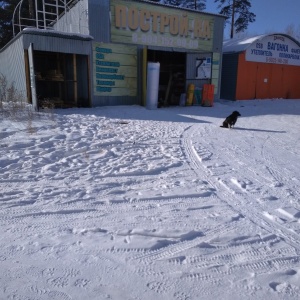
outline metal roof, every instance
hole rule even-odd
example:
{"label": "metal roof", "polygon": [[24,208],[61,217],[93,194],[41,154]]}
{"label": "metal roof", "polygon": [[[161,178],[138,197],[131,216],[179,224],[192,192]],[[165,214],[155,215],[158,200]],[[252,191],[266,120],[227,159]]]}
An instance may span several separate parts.
{"label": "metal roof", "polygon": [[94,40],[94,37],[89,35],[85,35],[76,33],[71,33],[53,30],[47,29],[27,28],[25,28],[14,37],[2,48],[0,48],[0,53],[6,49],[7,48],[16,40],[21,36],[24,34],[38,35],[45,36],[59,37],[67,39],[77,40],[88,41]]}
{"label": "metal roof", "polygon": [[83,34],[66,32],[49,29],[45,29],[29,28],[24,28],[21,33],[24,34],[30,34],[41,35],[50,36],[61,37],[70,39],[85,40],[92,40],[94,39],[92,36]]}
{"label": "metal roof", "polygon": [[246,51],[252,44],[257,42],[268,36],[279,35],[286,37],[293,41],[300,47],[300,42],[288,35],[283,33],[274,33],[272,34],[264,34],[252,37],[241,38],[237,39],[233,39],[225,40],[223,43],[223,53],[238,53]]}

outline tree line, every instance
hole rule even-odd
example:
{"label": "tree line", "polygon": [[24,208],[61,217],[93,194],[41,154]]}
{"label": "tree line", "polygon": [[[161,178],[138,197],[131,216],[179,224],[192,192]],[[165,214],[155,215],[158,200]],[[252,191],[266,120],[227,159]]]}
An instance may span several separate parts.
{"label": "tree line", "polygon": [[13,36],[12,19],[14,10],[20,0],[10,0],[8,1],[0,1],[0,49],[5,45],[11,40]]}

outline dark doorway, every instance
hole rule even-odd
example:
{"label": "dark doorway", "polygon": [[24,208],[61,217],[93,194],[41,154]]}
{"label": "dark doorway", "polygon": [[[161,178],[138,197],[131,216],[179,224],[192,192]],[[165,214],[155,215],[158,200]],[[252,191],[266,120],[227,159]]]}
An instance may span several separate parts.
{"label": "dark doorway", "polygon": [[58,108],[79,107],[90,107],[88,61],[88,56],[84,55],[50,52],[38,51],[34,51],[34,63],[36,83],[36,91],[39,107],[54,107]]}
{"label": "dark doorway", "polygon": [[158,101],[158,105],[160,106],[179,105],[180,95],[185,92],[185,85],[186,63],[186,53],[180,52],[172,52],[153,50],[148,50],[148,61],[153,62],[159,62],[160,64],[159,96]]}

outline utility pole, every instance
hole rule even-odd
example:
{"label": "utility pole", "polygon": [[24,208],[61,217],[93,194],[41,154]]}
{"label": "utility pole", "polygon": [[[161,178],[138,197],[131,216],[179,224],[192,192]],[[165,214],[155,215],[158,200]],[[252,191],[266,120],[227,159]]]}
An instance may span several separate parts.
{"label": "utility pole", "polygon": [[196,9],[197,11],[197,5],[196,0],[194,0],[195,11]]}

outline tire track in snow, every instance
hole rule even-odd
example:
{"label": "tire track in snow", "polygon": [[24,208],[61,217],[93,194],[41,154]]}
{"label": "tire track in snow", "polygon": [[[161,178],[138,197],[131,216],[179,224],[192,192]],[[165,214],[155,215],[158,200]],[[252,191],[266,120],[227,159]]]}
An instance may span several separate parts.
{"label": "tire track in snow", "polygon": [[[207,238],[205,235],[194,239],[181,242],[174,245],[168,246],[156,251],[151,251],[145,254],[134,257],[133,259],[145,264],[148,264],[156,260],[160,260],[168,258],[173,256],[181,252],[194,247],[204,242],[207,242]],[[210,240],[214,235],[218,235],[228,233],[236,226],[229,223],[230,224],[223,224],[212,229],[206,232],[206,235],[208,235]]]}
{"label": "tire track in snow", "polygon": [[[291,172],[284,166],[284,161],[283,163],[278,154],[276,158],[267,150],[266,149],[266,144],[274,143],[268,139],[267,139],[264,144],[262,148],[261,153],[266,165],[266,168],[275,181],[273,184],[276,187],[282,187],[283,185],[288,187],[284,190],[286,191],[289,190],[289,186],[294,182],[294,186],[292,186],[293,194],[289,196],[291,196],[295,199],[300,199],[300,193],[298,188],[299,184],[299,179],[295,178],[291,176]],[[296,169],[297,167],[298,162],[296,159],[294,162]],[[287,195],[285,194],[286,195],[282,195],[283,201]],[[288,180],[285,179],[288,178]]]}
{"label": "tire track in snow", "polygon": [[[192,143],[192,139],[195,132],[198,132],[198,127],[199,126],[195,125],[184,132],[182,141],[184,150],[186,153],[187,160],[190,162],[191,167],[197,175],[201,178],[205,177],[205,180],[209,182],[213,188],[214,188],[218,191],[222,191],[218,195],[219,199],[223,202],[227,203],[233,210],[245,216],[255,224],[271,233],[274,233],[281,237],[284,240],[297,249],[300,250],[300,235],[296,233],[292,232],[285,226],[278,223],[273,222],[261,212],[261,208],[256,204],[252,202],[247,206],[247,210],[242,208],[249,202],[247,198],[247,193],[241,193],[237,194],[233,193],[228,194],[228,190],[223,186],[217,178],[213,181],[209,178],[215,178],[210,176],[207,174],[208,170],[204,166]],[[230,199],[230,203],[226,200],[226,199]]]}

